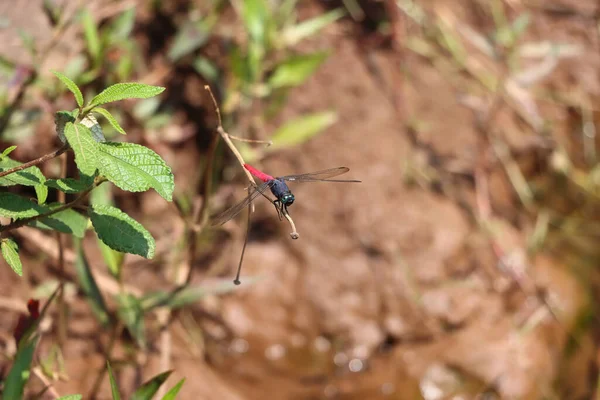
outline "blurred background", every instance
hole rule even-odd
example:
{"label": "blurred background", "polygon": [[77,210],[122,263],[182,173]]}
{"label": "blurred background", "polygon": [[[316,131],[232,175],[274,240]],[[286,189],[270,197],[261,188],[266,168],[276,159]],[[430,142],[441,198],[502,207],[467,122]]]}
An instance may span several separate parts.
{"label": "blurred background", "polygon": [[[0,270],[1,344],[7,361],[15,322],[29,297],[46,298],[61,280],[65,283],[68,323],[61,328],[54,309],[42,324],[43,338],[35,357],[42,374],[31,378],[27,398],[55,398],[52,394],[84,393],[84,398],[111,398],[104,364],[110,359],[125,398],[145,380],[166,369],[174,369],[168,385],[187,377],[178,399],[588,399],[597,396],[599,325],[597,308],[600,283],[600,169],[596,131],[600,90],[600,6],[593,0],[175,0],[1,0],[0,5],[0,138],[2,149],[17,144],[11,158],[25,162],[59,148],[54,126],[54,111],[75,108],[74,98],[49,71],[60,70],[82,87],[86,98],[117,82],[132,81],[167,87],[158,98],[122,102],[109,108],[127,132],[125,140],[142,144],[159,153],[173,169],[176,183],[174,203],[167,203],[153,191],[135,195],[106,184],[93,195],[118,205],[150,230],[157,241],[156,257],[150,261],[109,251],[89,232],[80,251],[65,251],[66,270],[59,269],[55,236],[26,226],[16,231],[26,274],[21,279],[5,265]],[[251,221],[240,287],[232,284],[246,232],[246,213],[218,228],[208,226],[207,218],[244,198],[246,182],[242,169],[215,131],[219,120],[204,85],[213,88],[227,133],[243,138],[274,141],[272,146],[235,141],[245,161],[276,177],[340,166],[351,168],[342,178],[363,180],[360,184],[318,183],[290,185],[297,199],[290,210],[301,239],[291,241],[289,224],[280,221],[269,203],[259,197]],[[88,263],[108,306],[100,311],[82,288],[76,266]],[[157,307],[146,307],[145,302],[176,287],[190,273],[191,280],[182,295]],[[40,166],[47,176],[58,175],[60,159]],[[108,140],[124,139],[101,120]],[[40,397],[32,395],[50,383],[53,389]],[[70,172],[75,171],[71,153],[67,160]]]}

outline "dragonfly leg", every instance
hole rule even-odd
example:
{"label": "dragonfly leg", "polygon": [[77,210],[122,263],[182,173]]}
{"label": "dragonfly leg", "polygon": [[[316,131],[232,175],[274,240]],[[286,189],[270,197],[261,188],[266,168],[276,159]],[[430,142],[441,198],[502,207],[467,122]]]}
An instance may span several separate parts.
{"label": "dragonfly leg", "polygon": [[279,200],[274,200],[273,203],[275,207],[280,221],[282,220],[282,215],[283,203]]}

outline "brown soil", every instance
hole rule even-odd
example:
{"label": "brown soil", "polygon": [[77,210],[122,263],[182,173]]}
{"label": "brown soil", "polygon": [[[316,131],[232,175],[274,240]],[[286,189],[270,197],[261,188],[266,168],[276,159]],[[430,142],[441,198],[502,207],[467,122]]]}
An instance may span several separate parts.
{"label": "brown soil", "polygon": [[[476,196],[475,176],[481,166],[482,143],[475,113],[461,103],[464,99],[444,71],[412,53],[393,50],[407,38],[385,39],[381,45],[348,19],[329,27],[312,46],[334,50],[328,61],[307,84],[295,90],[276,124],[310,111],[336,110],[340,119],[330,130],[301,146],[272,154],[259,167],[278,175],[345,165],[351,169],[349,177],[363,180],[361,184],[313,184],[292,186],[297,199],[291,210],[301,237],[295,242],[288,237],[288,225],[279,222],[268,204],[258,202],[242,275],[262,278],[226,296],[212,296],[179,315],[198,320],[205,337],[201,343],[190,344],[177,322],[172,330],[172,383],[187,376],[179,398],[184,399],[440,399],[451,394],[468,398],[489,394],[491,398],[538,399],[550,397],[574,399],[590,398],[594,390],[595,346],[592,332],[574,338],[571,331],[590,300],[559,246],[528,256],[527,247],[535,221],[525,212],[503,168],[488,146],[483,151],[490,161],[484,168],[489,188],[485,193],[491,207],[484,224],[481,220],[482,204]],[[587,13],[596,11],[596,2],[562,1],[560,5],[579,14],[557,15],[552,10],[530,9],[532,22],[527,40],[553,40],[581,45],[586,51],[580,57],[562,62],[540,86],[597,97],[600,91],[597,39],[590,38]],[[96,342],[106,343],[109,333],[100,333],[88,307],[72,298],[72,320],[65,360],[69,381],[55,384],[59,393],[88,392],[105,360]],[[532,180],[539,176],[538,154],[525,145],[537,138],[512,109],[501,109],[494,130],[504,131],[506,142]],[[446,13],[480,31],[491,29],[491,22],[482,15],[482,1],[433,0],[424,2],[429,12]],[[160,242],[168,246],[182,227],[163,216],[174,213],[151,194],[139,197],[147,224]],[[567,147],[574,161],[582,158],[580,146],[573,144],[568,108],[544,103],[539,114],[554,125],[551,138]],[[229,228],[234,239],[217,252],[207,251],[206,260],[198,262],[194,284],[205,284],[206,262],[223,267],[230,278],[241,249],[241,229]],[[161,370],[159,337],[151,337],[151,352],[137,356],[142,369],[124,368],[120,378],[125,392]],[[180,147],[155,145],[172,166],[181,186],[197,163],[198,153],[190,140]],[[128,260],[127,282],[143,291],[166,285],[158,264],[150,265],[132,257]],[[7,268],[0,268],[2,297],[27,299],[30,295]],[[24,238],[29,268],[54,265],[51,258],[35,259],[36,248]],[[102,260],[91,239],[87,247],[95,270],[102,270]],[[523,271],[517,280],[501,268],[509,260]],[[1,321],[3,331],[9,332],[15,317],[6,315]],[[424,128],[407,130],[408,119],[419,120]],[[49,275],[41,270],[30,273],[36,282]],[[522,6],[507,7],[513,19]],[[434,167],[438,180],[425,178]],[[109,398],[107,385],[98,398]],[[406,32],[414,32],[414,27],[405,21]],[[116,354],[125,358],[128,354],[125,347]],[[558,316],[549,314],[547,301]],[[565,356],[568,345],[576,350]],[[210,110],[208,98],[202,104]]]}

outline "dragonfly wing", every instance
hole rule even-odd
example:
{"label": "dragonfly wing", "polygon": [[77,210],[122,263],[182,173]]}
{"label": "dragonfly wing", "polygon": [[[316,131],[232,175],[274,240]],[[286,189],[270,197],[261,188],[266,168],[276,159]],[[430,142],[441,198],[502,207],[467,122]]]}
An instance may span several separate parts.
{"label": "dragonfly wing", "polygon": [[288,181],[306,182],[315,181],[345,182],[361,182],[358,180],[334,180],[330,178],[349,172],[349,168],[345,167],[336,167],[338,168],[333,168],[309,173],[296,175],[290,175],[281,177],[279,178]]}
{"label": "dragonfly wing", "polygon": [[211,218],[211,226],[218,226],[223,224],[237,215],[257,197],[263,193],[266,189],[272,186],[273,181],[269,181],[264,183],[257,187],[253,188],[250,194],[243,200],[237,204],[217,215]]}

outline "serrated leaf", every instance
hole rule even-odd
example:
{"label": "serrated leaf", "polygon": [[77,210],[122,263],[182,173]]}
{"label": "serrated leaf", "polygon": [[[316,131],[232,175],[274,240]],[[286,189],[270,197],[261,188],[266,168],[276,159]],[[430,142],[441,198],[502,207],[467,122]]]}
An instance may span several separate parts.
{"label": "serrated leaf", "polygon": [[93,111],[98,113],[105,117],[108,121],[113,127],[116,131],[122,134],[127,134],[114,117],[109,111],[103,108],[99,107],[94,107]]}
{"label": "serrated leaf", "polygon": [[185,378],[183,378],[163,396],[161,400],[175,400],[178,393],[183,385],[185,381]]}
{"label": "serrated leaf", "polygon": [[61,191],[68,194],[72,194],[79,193],[87,189],[91,186],[91,183],[86,181],[69,178],[63,178],[59,179],[51,179],[46,181],[45,184],[47,186]]}
{"label": "serrated leaf", "polygon": [[93,175],[98,167],[98,154],[97,143],[92,136],[90,129],[80,124],[73,124],[72,122],[68,122],[65,127],[64,131],[67,141],[75,153],[75,162],[79,170],[86,175]]}
{"label": "serrated leaf", "polygon": [[140,347],[144,348],[146,343],[145,338],[144,327],[143,310],[139,301],[136,297],[130,294],[120,293],[116,298],[118,305],[117,314],[123,322],[132,336],[137,342]]}
{"label": "serrated leaf", "polygon": [[127,143],[108,142],[99,144],[98,148],[100,157],[99,170],[100,174],[112,182],[121,189],[132,192],[141,192],[153,187],[166,201],[171,201],[174,188],[174,178],[170,168],[158,154],[146,147],[137,144]]}
{"label": "serrated leaf", "polygon": [[101,53],[102,49],[97,27],[92,15],[87,9],[82,14],[82,21],[88,52],[89,50],[90,55],[94,61],[95,66],[101,58]]}
{"label": "serrated leaf", "polygon": [[[27,225],[41,229],[49,229],[64,233],[71,234],[79,238],[83,238],[87,227],[87,218],[72,209],[66,209],[63,211],[58,212],[47,217],[41,218],[30,223]],[[54,203],[47,206],[50,208],[44,212],[47,212],[63,205],[60,203]]]}
{"label": "serrated leaf", "polygon": [[[33,166],[26,169],[19,171],[13,173],[0,178],[0,186],[10,186],[17,185],[32,186],[35,188],[38,199],[38,203],[41,204],[46,201],[48,192],[45,186],[46,178],[38,167]],[[18,166],[22,164],[3,155],[0,159],[0,171],[4,171]]]}
{"label": "serrated leaf", "polygon": [[335,112],[322,112],[303,116],[294,120],[289,121],[278,129],[271,138],[274,144],[268,150],[292,146],[303,143],[330,126],[337,121],[337,116]]}
{"label": "serrated leaf", "polygon": [[143,99],[153,97],[163,92],[166,88],[162,87],[154,86],[138,83],[119,83],[109,87],[93,98],[88,107],[92,108],[106,103],[118,101],[131,98],[141,98]]}
{"label": "serrated leaf", "polygon": [[112,368],[110,365],[109,361],[107,361],[107,370],[111,387],[111,391],[113,400],[119,400],[121,399],[115,377],[114,376]]}
{"label": "serrated leaf", "polygon": [[62,82],[73,94],[79,107],[83,107],[83,96],[80,90],[76,84],[69,78],[65,75],[57,71],[52,71],[55,76],[59,78]]}
{"label": "serrated leaf", "polygon": [[34,352],[38,342],[38,337],[34,337],[22,346],[19,346],[13,365],[4,382],[3,399],[22,399],[23,397],[24,387],[29,379],[30,375],[30,370]]}
{"label": "serrated leaf", "polygon": [[276,88],[293,86],[297,86],[305,82],[327,58],[328,53],[324,52],[312,53],[314,54],[292,56],[278,65],[269,80],[269,84],[272,88]]}
{"label": "serrated leaf", "polygon": [[69,395],[63,396],[57,399],[58,400],[82,400],[82,395],[78,394],[72,394],[74,395]]}
{"label": "serrated leaf", "polygon": [[74,240],[74,249],[76,254],[75,269],[80,286],[94,314],[100,323],[105,327],[109,322],[109,317],[107,307],[101,292],[97,284],[85,254],[82,242],[81,240]]}
{"label": "serrated leaf", "polygon": [[334,22],[345,15],[345,11],[342,9],[336,9],[322,15],[299,23],[284,30],[282,37],[284,45],[287,47],[292,46],[304,39],[315,34],[321,29]]}
{"label": "serrated leaf", "polygon": [[108,246],[117,251],[139,255],[149,259],[154,256],[155,246],[155,241],[151,234],[139,223],[118,208],[105,205],[94,205],[89,208],[89,213],[93,226],[97,233],[99,238]]}
{"label": "serrated leaf", "polygon": [[172,370],[167,371],[157,375],[145,383],[134,392],[129,400],[151,400],[154,395],[158,390],[162,384],[166,381],[172,372]]}
{"label": "serrated leaf", "polygon": [[13,218],[27,218],[42,214],[48,210],[44,207],[33,202],[27,198],[19,195],[7,192],[0,192],[0,216],[3,216]]}
{"label": "serrated leaf", "polygon": [[16,273],[20,276],[22,276],[22,264],[20,258],[18,254],[18,246],[13,239],[8,238],[1,241],[0,247],[2,255],[4,259],[9,265],[13,270]]}

